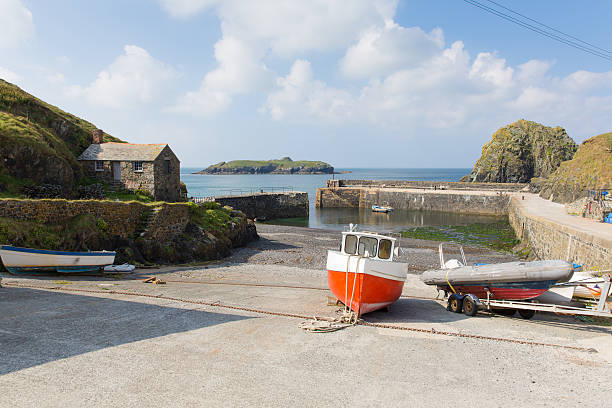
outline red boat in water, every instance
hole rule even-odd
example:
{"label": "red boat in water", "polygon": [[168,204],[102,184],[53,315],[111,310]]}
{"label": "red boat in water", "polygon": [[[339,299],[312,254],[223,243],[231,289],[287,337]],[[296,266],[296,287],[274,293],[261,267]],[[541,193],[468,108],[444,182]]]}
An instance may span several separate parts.
{"label": "red boat in water", "polygon": [[400,251],[395,238],[372,232],[357,232],[356,227],[351,224],[350,229],[342,233],[342,243],[340,251],[328,251],[327,266],[329,288],[336,297],[359,316],[363,314],[387,307],[398,299],[401,294],[407,274],[408,264],[393,261]]}

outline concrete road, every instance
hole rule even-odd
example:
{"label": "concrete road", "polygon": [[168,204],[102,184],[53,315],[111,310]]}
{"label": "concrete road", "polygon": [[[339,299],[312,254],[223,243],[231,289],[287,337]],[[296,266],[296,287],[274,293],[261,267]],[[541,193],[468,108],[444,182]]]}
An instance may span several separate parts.
{"label": "concrete road", "polygon": [[[365,317],[368,322],[381,322],[407,328],[433,330],[552,344],[545,346],[372,327],[356,326],[332,333],[314,334],[297,328],[303,319],[276,316],[192,303],[198,301],[304,315],[335,316],[337,307],[327,305],[326,272],[292,266],[244,264],[222,264],[207,268],[167,268],[150,272],[169,282],[165,286],[141,283],[142,274],[118,280],[99,278],[5,278],[0,293],[0,407],[106,407],[293,406],[297,407],[464,406],[606,406],[609,402],[608,380],[612,369],[612,328],[583,323],[573,318],[540,315],[529,321],[483,314],[471,318],[445,311],[444,304],[432,299],[437,293],[410,275],[402,297],[387,313],[377,312]],[[235,285],[239,283],[302,286],[316,289]],[[159,296],[164,298],[117,294],[112,291]],[[561,346],[596,350],[582,351]],[[40,288],[65,288],[73,291]]]}

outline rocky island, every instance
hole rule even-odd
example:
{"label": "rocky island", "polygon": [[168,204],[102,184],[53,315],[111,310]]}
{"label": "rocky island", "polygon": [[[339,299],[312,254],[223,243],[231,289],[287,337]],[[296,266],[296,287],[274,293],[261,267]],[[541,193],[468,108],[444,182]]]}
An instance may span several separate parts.
{"label": "rocky island", "polygon": [[221,162],[210,166],[193,174],[222,175],[255,174],[333,174],[334,168],[327,163],[320,161],[294,161],[289,157],[285,157],[279,160],[269,160],[265,161],[249,160],[236,160],[228,162]]}

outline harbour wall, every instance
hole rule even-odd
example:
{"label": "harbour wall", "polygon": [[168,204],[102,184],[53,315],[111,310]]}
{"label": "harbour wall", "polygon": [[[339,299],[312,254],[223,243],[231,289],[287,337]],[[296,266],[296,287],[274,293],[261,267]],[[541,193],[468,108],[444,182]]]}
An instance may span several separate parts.
{"label": "harbour wall", "polygon": [[395,209],[426,211],[455,212],[470,214],[497,215],[507,215],[510,196],[508,192],[490,190],[486,191],[422,189],[412,188],[368,187],[327,187],[318,189],[315,204],[317,208],[368,208],[374,205],[389,205]]}
{"label": "harbour wall", "polygon": [[526,185],[510,185],[495,183],[451,183],[394,181],[344,180],[329,180],[325,188],[318,188],[315,203],[318,208],[332,207],[345,208],[368,208],[374,205],[389,205],[396,209],[427,211],[439,211],[472,214],[507,215],[510,223],[520,241],[529,246],[537,259],[567,259],[579,264],[583,264],[585,269],[612,270],[612,240],[602,237],[597,234],[554,222],[544,216],[540,217],[529,213],[520,205],[521,197],[529,194],[522,191]]}
{"label": "harbour wall", "polygon": [[308,194],[304,192],[284,192],[282,193],[259,193],[244,195],[224,196],[214,197],[214,201],[223,206],[229,206],[246,214],[249,219],[271,219],[286,218],[309,217],[309,207]]}
{"label": "harbour wall", "polygon": [[607,270],[612,269],[612,241],[575,228],[559,224],[544,218],[527,213],[520,204],[520,197],[514,196],[510,202],[508,215],[510,224],[513,228],[517,237],[532,249],[536,258],[541,259],[563,259],[584,265],[583,269],[590,269]]}
{"label": "harbour wall", "polygon": [[453,190],[484,191],[515,192],[527,188],[530,184],[518,183],[485,183],[477,182],[471,183],[461,182],[419,181],[397,180],[340,180],[328,180],[326,184],[326,188],[353,187],[390,188],[411,189],[438,190]]}

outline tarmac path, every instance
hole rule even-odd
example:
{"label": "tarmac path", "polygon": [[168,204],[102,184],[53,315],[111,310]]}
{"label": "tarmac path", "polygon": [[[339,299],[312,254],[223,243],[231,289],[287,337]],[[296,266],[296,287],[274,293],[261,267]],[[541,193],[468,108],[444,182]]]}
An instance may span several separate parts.
{"label": "tarmac path", "polygon": [[[262,239],[240,250],[227,260],[207,265],[140,270],[124,279],[56,276],[26,277],[4,276],[0,293],[0,407],[106,407],[293,406],[297,407],[462,406],[602,406],[610,398],[606,383],[612,368],[612,327],[584,323],[576,319],[545,314],[526,320],[480,313],[474,317],[447,312],[444,302],[435,300],[436,291],[420,282],[417,275],[409,275],[402,297],[386,312],[375,312],[364,317],[367,322],[411,329],[405,330],[357,325],[334,333],[314,334],[297,328],[304,318],[258,313],[246,309],[303,316],[337,317],[338,306],[328,306],[324,265],[326,249],[337,247],[337,233],[307,229],[257,225]],[[414,273],[437,262],[436,243],[407,239],[405,243]],[[493,261],[512,258],[505,254],[466,247],[467,258]],[[152,274],[167,282],[161,286],[141,282]],[[549,344],[548,346],[494,340],[490,338]],[[437,332],[464,334],[466,338]]]}

